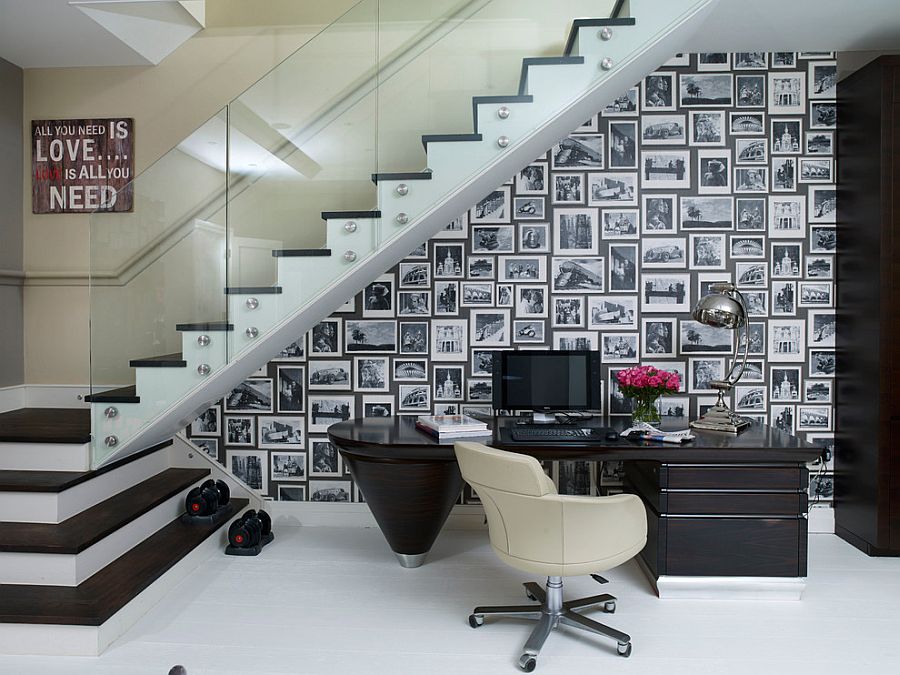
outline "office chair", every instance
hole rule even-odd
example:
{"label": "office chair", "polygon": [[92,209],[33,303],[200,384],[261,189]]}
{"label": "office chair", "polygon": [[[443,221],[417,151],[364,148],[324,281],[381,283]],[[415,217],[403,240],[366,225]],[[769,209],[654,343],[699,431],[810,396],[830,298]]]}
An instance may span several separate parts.
{"label": "office chair", "polygon": [[618,654],[628,657],[632,649],[630,636],[579,614],[575,610],[598,606],[608,613],[615,612],[616,597],[606,594],[564,601],[562,577],[599,573],[628,561],[644,547],[647,536],[647,524],[644,506],[638,497],[626,494],[604,497],[591,497],[559,495],[552,481],[534,457],[494,449],[478,443],[455,442],[455,452],[463,477],[478,494],[486,513],[492,547],[501,560],[522,571],[547,577],[546,589],[533,582],[525,583],[526,596],[540,605],[476,607],[468,619],[473,629],[482,626],[485,615],[503,615],[534,619],[539,621],[525,645],[517,665],[528,673],[535,669],[537,656],[550,633],[560,624],[605,636],[616,641]]}

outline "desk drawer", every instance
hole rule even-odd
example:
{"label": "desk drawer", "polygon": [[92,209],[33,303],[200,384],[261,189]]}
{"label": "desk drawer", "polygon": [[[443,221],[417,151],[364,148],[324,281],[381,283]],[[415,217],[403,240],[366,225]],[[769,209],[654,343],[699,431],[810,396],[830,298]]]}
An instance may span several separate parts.
{"label": "desk drawer", "polygon": [[672,575],[714,576],[768,576],[787,577],[806,576],[805,550],[804,546],[807,528],[806,519],[784,519],[682,518],[668,516],[659,524],[666,528],[665,574]]}
{"label": "desk drawer", "polygon": [[665,465],[660,470],[660,487],[671,489],[728,490],[753,490],[786,491],[806,488],[805,481],[806,469],[796,466],[774,467],[749,467],[734,465],[726,467]]}
{"label": "desk drawer", "polygon": [[668,492],[663,495],[663,510],[669,515],[724,515],[795,516],[805,512],[807,507],[807,493],[736,493]]}

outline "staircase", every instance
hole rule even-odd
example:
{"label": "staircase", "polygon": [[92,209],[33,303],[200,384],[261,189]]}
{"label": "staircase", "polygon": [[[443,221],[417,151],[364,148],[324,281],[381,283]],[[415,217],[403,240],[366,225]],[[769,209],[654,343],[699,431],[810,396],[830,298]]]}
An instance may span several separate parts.
{"label": "staircase", "polygon": [[[378,7],[391,0],[362,0],[345,15],[161,160],[134,180],[134,214],[95,213],[92,222],[92,378],[89,410],[25,409],[0,415],[0,653],[98,654],[179,579],[224,543],[223,526],[184,525],[177,520],[187,491],[210,476],[228,478],[219,465],[194,448],[179,433],[203,411],[377,277],[605,105],[685,46],[698,21],[718,0],[635,0],[624,2],[590,2],[613,10],[608,18],[574,18],[577,0],[555,3],[553,13],[568,13],[571,29],[555,54],[523,58],[516,88],[471,97],[472,127],[422,134],[418,157],[393,153],[376,122],[387,115],[377,94],[388,85],[402,91],[405,67],[381,70],[377,55],[360,70],[343,76],[349,86],[300,121],[284,122],[285,108],[274,102],[306,72],[315,73],[329,41],[360,50],[358,36],[374,30],[379,45]],[[469,27],[523,21],[534,8],[501,0],[480,0],[472,13],[434,33],[440,42]],[[260,503],[258,495],[232,479],[231,516]],[[322,162],[322,129],[329,129],[334,166]],[[325,198],[339,211],[317,211],[325,227],[314,226],[311,208]],[[257,194],[273,195],[287,203],[256,210]],[[349,147],[370,124],[372,130],[351,153]],[[392,157],[391,172],[381,171],[381,155]]]}
{"label": "staircase", "polygon": [[[617,1],[610,18],[574,19],[559,56],[524,58],[516,90],[508,94],[472,97],[472,133],[422,134],[422,170],[371,173],[377,204],[370,210],[324,211],[325,247],[273,247],[274,283],[247,285],[239,270],[229,269],[220,287],[221,305],[214,298],[205,304],[221,317],[188,316],[174,326],[181,343],[178,353],[139,355],[128,363],[134,373],[134,384],[107,389],[91,384],[92,466],[100,466],[163,440],[183,428],[210,403],[226,393],[376,277],[484,196],[484,192],[499,184],[688,43],[689,34],[716,0],[633,0],[631,17],[619,16],[624,4]],[[246,98],[237,100],[245,119],[251,103],[259,108],[259,82]],[[245,177],[229,181],[229,189],[239,195],[248,185]],[[290,63],[283,63],[267,77],[277,78]],[[279,157],[290,155],[280,148]],[[239,284],[228,285],[237,276]]]}
{"label": "staircase", "polygon": [[[87,467],[90,420],[88,409],[24,409],[0,414],[0,630],[0,654],[97,655],[210,554],[224,548],[226,525],[252,501],[258,508],[259,500],[178,436],[93,470]],[[210,477],[228,479],[235,496],[227,506],[227,517],[217,525],[180,523],[186,492]]]}

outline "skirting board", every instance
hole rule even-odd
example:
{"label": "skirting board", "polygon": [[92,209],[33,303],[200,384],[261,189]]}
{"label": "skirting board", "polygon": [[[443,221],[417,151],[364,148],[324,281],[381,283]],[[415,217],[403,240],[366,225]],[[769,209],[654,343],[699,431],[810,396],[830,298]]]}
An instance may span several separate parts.
{"label": "skirting board", "polygon": [[657,579],[638,555],[637,562],[661,600],[676,599],[746,601],[800,601],[806,586],[806,577],[734,577],[712,576],[675,576],[663,575]]}
{"label": "skirting board", "polygon": [[[51,384],[39,385],[32,385],[25,384],[0,388],[0,412],[26,407],[43,408],[73,408],[90,407],[82,398],[90,393],[91,389],[89,385],[55,385]],[[111,387],[102,386],[104,390]]]}
{"label": "skirting board", "polygon": [[[366,503],[349,503],[345,504],[304,502],[266,501],[263,507],[273,515],[274,525],[315,527],[319,526],[340,527],[356,527],[371,528],[378,526]],[[485,529],[483,507],[475,505],[456,505],[445,523],[444,529],[462,530]]]}
{"label": "skirting board", "polygon": [[98,656],[201,564],[217,552],[221,552],[225,545],[227,528],[222,528],[219,532],[209,537],[104,623],[100,626],[74,626],[68,625],[0,623],[0,654],[8,655],[63,656]]}

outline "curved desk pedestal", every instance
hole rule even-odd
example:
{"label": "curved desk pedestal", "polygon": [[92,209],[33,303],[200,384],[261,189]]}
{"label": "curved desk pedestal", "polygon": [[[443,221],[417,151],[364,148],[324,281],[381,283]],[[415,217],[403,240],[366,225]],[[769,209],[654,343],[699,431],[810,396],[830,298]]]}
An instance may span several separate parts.
{"label": "curved desk pedestal", "polygon": [[454,459],[418,460],[400,460],[362,455],[341,449],[341,453],[389,545],[403,567],[413,568],[422,565],[461,492],[463,484],[458,465]]}

